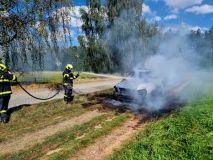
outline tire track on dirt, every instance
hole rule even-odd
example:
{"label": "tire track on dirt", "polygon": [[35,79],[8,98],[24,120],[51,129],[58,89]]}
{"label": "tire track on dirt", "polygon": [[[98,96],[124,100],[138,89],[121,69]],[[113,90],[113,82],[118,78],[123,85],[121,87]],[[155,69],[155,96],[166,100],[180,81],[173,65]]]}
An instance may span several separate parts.
{"label": "tire track on dirt", "polygon": [[114,149],[118,149],[122,144],[130,139],[131,139],[131,137],[137,133],[137,131],[145,126],[145,124],[139,124],[140,121],[136,119],[132,119],[132,120],[126,122],[120,127],[112,131],[111,134],[99,139],[97,139],[96,143],[91,145],[85,149],[82,150],[77,153],[77,154],[70,158],[72,160],[101,160],[105,158],[110,155],[113,151]]}
{"label": "tire track on dirt", "polygon": [[14,152],[25,149],[29,148],[38,143],[40,143],[44,141],[45,139],[46,138],[55,134],[59,132],[75,126],[76,125],[80,125],[89,121],[94,118],[103,114],[96,110],[94,111],[90,111],[83,114],[77,117],[72,118],[59,123],[54,125],[49,126],[45,128],[30,134],[27,134],[21,137],[15,137],[17,138],[10,141],[8,141],[1,143],[0,144],[0,155],[4,155],[5,154]]}

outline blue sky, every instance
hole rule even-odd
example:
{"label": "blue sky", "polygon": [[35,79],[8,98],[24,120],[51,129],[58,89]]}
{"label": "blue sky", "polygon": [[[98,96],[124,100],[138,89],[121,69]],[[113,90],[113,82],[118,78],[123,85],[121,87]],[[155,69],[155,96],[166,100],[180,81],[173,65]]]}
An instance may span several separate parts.
{"label": "blue sky", "polygon": [[[213,26],[213,0],[144,0],[143,9],[143,14],[147,19],[148,21],[153,22],[157,22],[161,27],[170,28],[185,27],[188,29],[196,29],[200,28],[202,30],[206,30]],[[75,12],[75,16],[71,16],[73,17],[73,21],[77,22],[73,28],[73,44],[76,45],[77,43],[77,36],[81,34],[83,34],[80,28],[81,27],[79,8],[81,7],[85,7],[86,5],[86,0],[73,0],[73,1],[76,7],[77,6],[74,12]],[[104,0],[101,1],[104,3]]]}
{"label": "blue sky", "polygon": [[150,20],[154,20],[158,21],[159,24],[166,27],[169,26],[175,26],[184,24],[188,26],[195,27],[199,27],[205,29],[210,28],[213,24],[213,0],[145,0],[144,3],[144,11],[145,11],[144,15]]}
{"label": "blue sky", "polygon": [[[184,24],[188,25],[192,27],[210,28],[213,24],[213,0],[144,0],[144,7],[145,5],[144,12],[144,16],[150,21],[156,21],[160,24],[158,25],[167,26],[172,26]],[[86,0],[74,0],[74,4],[79,6],[86,5]],[[101,1],[104,2],[104,0]]]}

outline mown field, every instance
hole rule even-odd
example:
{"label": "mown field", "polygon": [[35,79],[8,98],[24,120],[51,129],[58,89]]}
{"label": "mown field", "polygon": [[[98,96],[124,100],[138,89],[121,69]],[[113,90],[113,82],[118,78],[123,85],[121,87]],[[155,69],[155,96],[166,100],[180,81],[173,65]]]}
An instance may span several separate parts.
{"label": "mown field", "polygon": [[[62,100],[55,100],[38,104],[11,109],[11,118],[9,124],[0,124],[0,160],[19,160],[39,159],[62,160],[70,159],[77,155],[81,155],[81,152],[95,144],[102,138],[110,136],[115,129],[120,130],[125,123],[139,118],[129,111],[107,108],[102,101],[107,98],[112,98],[112,89],[80,96],[76,96],[72,104],[68,105],[64,104]],[[110,151],[106,157],[100,159],[123,160],[144,160],[148,159],[153,160],[166,159],[193,159],[208,160],[212,159],[213,151],[213,94],[209,94],[183,107],[173,111],[169,115],[161,117],[152,117],[147,121],[142,121],[133,128],[127,127],[126,131],[138,129],[130,138],[125,140],[114,152]],[[118,138],[126,132],[119,134],[103,150],[99,150],[100,145],[95,150],[99,152],[95,154],[97,160],[104,150],[109,150],[110,145],[115,145]],[[142,127],[137,129],[137,125],[143,124],[147,124]],[[90,155],[85,154],[87,159],[91,159]]]}
{"label": "mown field", "polygon": [[151,123],[132,140],[124,145],[121,149],[114,152],[108,159],[115,160],[161,160],[159,159],[166,160],[172,159],[183,160],[187,160],[191,159],[196,160],[208,160],[213,159],[213,93],[205,96],[201,99],[193,102],[184,107],[179,109],[167,117],[162,119],[158,121],[154,121]]}
{"label": "mown field", "polygon": [[[65,105],[61,99],[29,106],[24,106],[20,108],[11,109],[11,118],[9,124],[0,124],[0,147],[6,147],[4,151],[0,150],[0,160],[9,160],[13,159],[17,160],[32,159],[40,159],[44,158],[51,159],[66,159],[70,157],[80,150],[95,142],[96,139],[110,133],[115,128],[123,124],[124,122],[133,117],[133,115],[129,113],[121,113],[104,107],[102,103],[102,98],[111,95],[111,89],[106,91],[100,92],[83,96],[77,96],[71,105]],[[86,113],[97,111],[96,116],[88,118],[88,120],[81,124],[80,120],[73,126],[68,127],[67,121],[72,124],[72,118],[84,115],[90,116]],[[42,141],[37,142],[33,145],[24,148],[22,145],[27,145],[31,141],[28,136],[32,135],[32,138],[36,138],[34,134],[38,132],[37,136],[40,136],[42,130],[44,133],[49,132],[50,136],[46,136]],[[56,127],[50,128],[53,126],[63,127],[66,123],[66,129],[59,130],[59,131],[52,135],[51,130],[55,131]],[[61,149],[57,152],[50,152],[58,149],[59,148]],[[29,142],[23,142],[22,139]],[[16,149],[20,147],[20,151]],[[82,117],[83,119],[88,117]],[[27,136],[28,138],[23,138]]]}
{"label": "mown field", "polygon": [[[31,84],[32,83],[38,83],[42,84],[47,83],[61,83],[62,81],[62,71],[44,71],[40,72],[32,72],[20,73],[16,73],[16,74],[18,77],[19,82],[23,82]],[[80,75],[76,81],[77,82],[83,82],[87,81],[100,80],[106,78],[100,76],[89,74],[90,73],[81,72]],[[75,76],[77,73],[78,72],[74,72]]]}

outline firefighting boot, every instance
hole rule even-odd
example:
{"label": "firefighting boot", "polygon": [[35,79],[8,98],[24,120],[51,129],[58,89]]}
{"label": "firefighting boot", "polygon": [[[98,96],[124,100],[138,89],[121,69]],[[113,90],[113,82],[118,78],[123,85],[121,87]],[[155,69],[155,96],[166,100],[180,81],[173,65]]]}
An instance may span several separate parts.
{"label": "firefighting boot", "polygon": [[1,113],[1,121],[4,123],[8,123],[9,119],[9,117],[7,113],[5,112],[3,113]]}
{"label": "firefighting boot", "polygon": [[65,94],[64,99],[64,103],[67,104],[68,100],[68,98]]}
{"label": "firefighting boot", "polygon": [[71,95],[71,96],[68,97],[68,103],[71,104],[74,98],[75,97]]}

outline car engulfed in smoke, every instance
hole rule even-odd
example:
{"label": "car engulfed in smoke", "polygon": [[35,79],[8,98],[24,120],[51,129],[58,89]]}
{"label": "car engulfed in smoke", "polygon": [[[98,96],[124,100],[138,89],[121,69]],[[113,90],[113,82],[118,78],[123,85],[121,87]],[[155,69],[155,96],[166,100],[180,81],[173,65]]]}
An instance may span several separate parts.
{"label": "car engulfed in smoke", "polygon": [[139,69],[137,68],[132,72],[124,79],[119,83],[114,86],[114,100],[106,102],[112,105],[117,108],[128,108],[133,111],[136,112],[144,111],[148,113],[159,113],[171,110],[177,107],[182,105],[185,101],[183,97],[184,90],[189,84],[191,80],[189,74],[181,79],[173,78],[176,80],[172,81],[170,80],[171,76],[165,76],[166,74],[156,72],[155,70]]}
{"label": "car engulfed in smoke", "polygon": [[155,76],[151,70],[143,69],[138,69],[132,72],[131,72],[129,76],[121,81],[121,82],[114,86],[114,95],[117,100],[128,102],[134,102],[138,104],[145,104],[147,100],[147,96],[150,100],[150,98],[154,99],[157,96],[159,96],[163,94],[163,91],[160,86],[155,83],[154,83],[153,79],[155,79]]}

